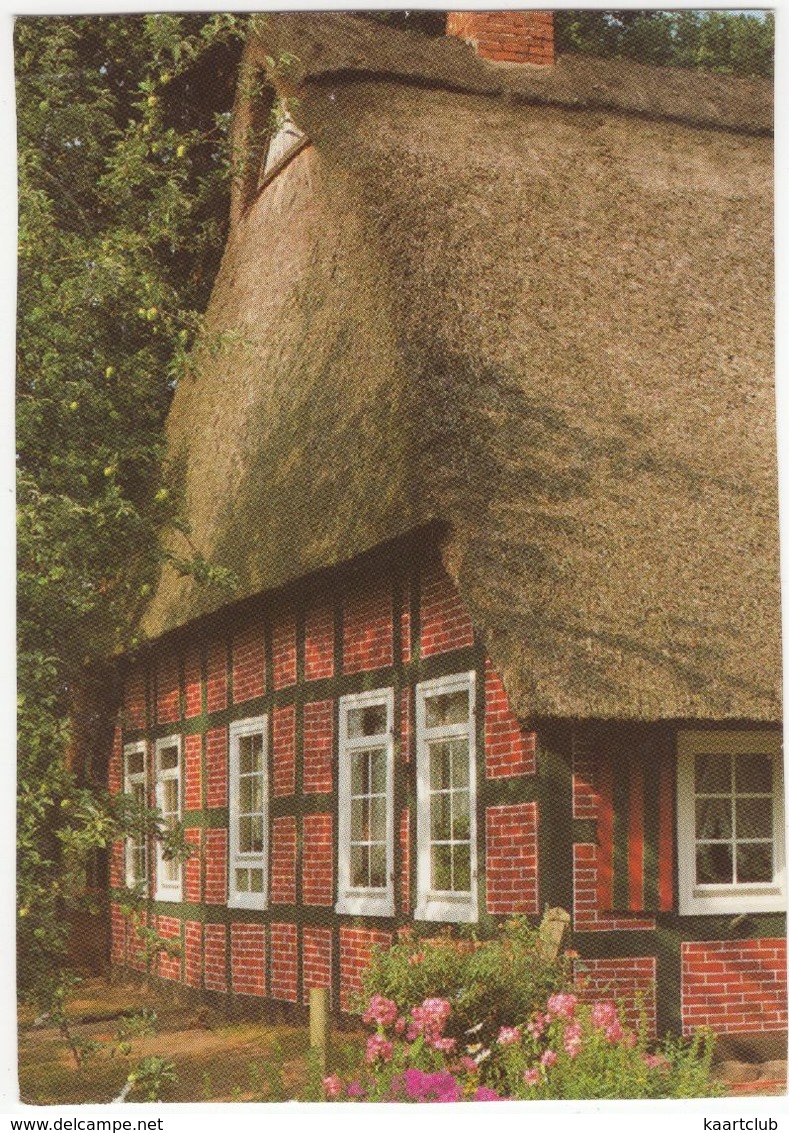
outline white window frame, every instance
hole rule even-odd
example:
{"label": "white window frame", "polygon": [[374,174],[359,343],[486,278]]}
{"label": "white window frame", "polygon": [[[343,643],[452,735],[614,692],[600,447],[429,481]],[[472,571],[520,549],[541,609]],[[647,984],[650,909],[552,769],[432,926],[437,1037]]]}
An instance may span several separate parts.
{"label": "white window frame", "polygon": [[[228,908],[265,910],[268,906],[269,807],[269,790],[268,786],[269,752],[268,715],[234,721],[229,727],[229,830],[228,893]],[[262,777],[263,785],[262,808],[262,850],[258,853],[241,853],[238,847],[239,825],[240,738],[253,735],[261,735],[263,740],[262,753]],[[262,869],[262,892],[254,892],[235,889],[235,872],[237,868]]]}
{"label": "white window frame", "polygon": [[[414,912],[415,919],[456,923],[472,923],[478,920],[477,822],[476,805],[476,673],[472,671],[421,682],[416,686],[417,852],[417,900]],[[469,809],[470,893],[433,890],[431,886],[430,767],[428,742],[433,739],[467,737],[469,756]],[[448,693],[466,690],[469,700],[468,722],[428,729],[426,724],[425,700],[432,695]]]}
{"label": "white window frame", "polygon": [[272,115],[279,119],[268,144],[262,166],[260,181],[264,182],[272,177],[301,149],[307,144],[307,137],[292,119],[286,100],[278,99],[272,109]]}
{"label": "white window frame", "polygon": [[[133,787],[142,783],[144,801],[147,806],[147,770],[146,747],[145,740],[123,745],[124,794],[130,797],[133,795]],[[148,885],[149,857],[147,839],[143,833],[144,868],[143,877],[135,877],[134,864],[134,848],[139,845],[131,835],[126,838],[124,848],[124,873],[126,886],[131,889],[141,885],[143,892],[147,892]],[[143,770],[139,772],[129,772],[129,756],[142,753],[143,759]]]}
{"label": "white window frame", "polygon": [[[180,735],[175,734],[156,740],[154,768],[156,805],[160,812],[164,815],[163,796],[163,785],[165,781],[173,780],[177,781],[177,791],[178,807],[175,817],[177,822],[181,821],[183,812],[182,791],[182,748]],[[155,900],[160,901],[181,902],[183,898],[183,863],[178,863],[177,878],[172,881],[163,878],[164,869],[168,864],[163,857],[163,843],[157,838],[155,859],[156,867],[156,879]],[[178,756],[177,767],[162,769],[160,764],[161,752],[166,748],[177,748]]]}
{"label": "white window frame", "polygon": [[[766,730],[711,731],[681,731],[678,736],[678,785],[677,816],[679,911],[681,915],[739,914],[783,911],[786,906],[786,881],[781,736],[779,732]],[[772,792],[773,796],[773,881],[731,884],[696,884],[695,789],[695,757],[704,754],[733,755],[750,752],[771,755],[773,766]]]}
{"label": "white window frame", "polygon": [[[339,705],[338,829],[338,899],[335,906],[335,913],[360,916],[394,916],[394,689],[387,688],[340,697]],[[353,751],[370,747],[377,742],[386,747],[386,886],[379,888],[354,887],[351,883],[351,756]],[[352,709],[383,705],[386,709],[386,730],[378,735],[352,738],[348,736],[348,714]]]}

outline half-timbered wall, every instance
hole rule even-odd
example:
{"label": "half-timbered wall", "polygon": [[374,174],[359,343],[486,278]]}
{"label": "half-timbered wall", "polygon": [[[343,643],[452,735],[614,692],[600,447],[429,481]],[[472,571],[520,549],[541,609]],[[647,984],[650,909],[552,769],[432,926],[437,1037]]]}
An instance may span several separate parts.
{"label": "half-timbered wall", "polygon": [[[309,588],[249,604],[178,639],[156,645],[130,668],[108,776],[112,791],[124,789],[124,752],[144,742],[148,798],[155,803],[157,739],[180,744],[180,814],[192,855],[183,865],[181,900],[150,901],[144,919],[181,949],[157,959],[158,976],[202,991],[297,1004],[307,1001],[310,987],[329,987],[334,1009],[352,1010],[372,948],[387,945],[419,914],[417,750],[419,690],[464,673],[473,689],[472,748],[475,752],[476,846],[474,911],[482,932],[513,913],[538,918],[547,904],[572,910],[578,986],[590,998],[622,998],[633,1016],[643,1011],[654,1034],[708,1024],[723,1033],[780,1031],[786,1027],[786,959],[782,916],[679,916],[677,905],[676,814],[676,729],[669,725],[607,725],[546,721],[537,734],[521,725],[510,709],[505,688],[478,640],[461,599],[433,555],[409,547],[397,557],[368,562],[362,572],[337,572]],[[342,706],[352,697],[390,690],[392,747],[391,915],[338,913],[339,750]],[[239,907],[231,891],[232,737],[241,724],[265,719],[266,847],[257,858],[266,880],[261,907]],[[111,861],[113,963],[140,970],[145,964],[141,941],[120,907],[121,888],[128,879],[127,847],[117,843]],[[148,893],[156,894],[155,854],[149,846]]]}

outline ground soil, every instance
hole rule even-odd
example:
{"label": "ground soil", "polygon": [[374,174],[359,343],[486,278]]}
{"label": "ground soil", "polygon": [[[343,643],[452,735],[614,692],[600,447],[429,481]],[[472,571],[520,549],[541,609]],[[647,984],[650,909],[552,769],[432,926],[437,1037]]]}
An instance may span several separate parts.
{"label": "ground soil", "polygon": [[[47,1019],[36,1025],[34,1012],[22,1007],[19,1022],[19,1077],[21,1101],[33,1104],[68,1104],[107,1103],[118,1096],[134,1066],[147,1056],[158,1055],[174,1063],[177,1080],[162,1087],[161,1101],[171,1102],[283,1100],[314,1095],[316,1070],[312,1069],[312,1090],[307,1028],[303,1026],[250,1020],[229,1022],[221,1011],[195,1005],[155,987],[147,989],[142,984],[114,983],[98,979],[86,981],[68,1003],[70,1017],[93,1019],[73,1026],[75,1036],[101,1044],[96,1052],[78,1069],[59,1031]],[[117,1033],[120,1012],[135,1012],[144,1008],[156,1012],[156,1035],[131,1040],[132,1050],[127,1056],[118,1050]],[[352,1034],[340,1035],[334,1045],[334,1060],[342,1065],[358,1059],[363,1040]],[[131,1093],[128,1101],[145,1100],[137,1093]]]}

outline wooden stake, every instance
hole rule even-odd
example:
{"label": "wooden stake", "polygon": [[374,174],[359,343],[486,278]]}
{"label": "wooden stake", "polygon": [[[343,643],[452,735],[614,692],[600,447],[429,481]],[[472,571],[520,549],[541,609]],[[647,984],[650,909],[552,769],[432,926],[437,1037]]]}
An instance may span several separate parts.
{"label": "wooden stake", "polygon": [[322,1075],[326,1073],[329,1033],[328,990],[319,988],[311,988],[309,999],[309,1020],[310,1046],[317,1054]]}

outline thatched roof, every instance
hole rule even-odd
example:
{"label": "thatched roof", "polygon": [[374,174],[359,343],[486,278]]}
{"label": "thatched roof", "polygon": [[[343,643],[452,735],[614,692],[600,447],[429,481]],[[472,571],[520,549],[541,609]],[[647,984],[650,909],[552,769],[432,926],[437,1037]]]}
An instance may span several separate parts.
{"label": "thatched roof", "polygon": [[[460,41],[430,41],[338,14],[271,16],[247,53],[247,64],[286,51],[298,59],[270,79],[298,99],[289,109],[311,141],[249,204],[236,195],[236,216],[207,319],[224,344],[177,392],[169,423],[171,452],[182,469],[193,543],[206,557],[238,572],[240,599],[352,557],[433,519],[445,525],[444,557],[519,714],[641,718],[778,719],[780,645],[773,379],[770,91],[768,83],[567,57],[552,69],[498,67],[480,62]],[[167,570],[142,627],[155,637],[217,607],[225,598]],[[242,92],[235,122],[246,124],[251,106]]]}

